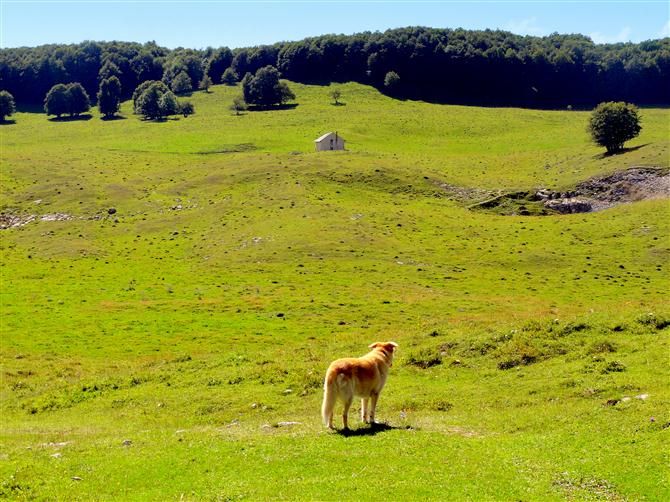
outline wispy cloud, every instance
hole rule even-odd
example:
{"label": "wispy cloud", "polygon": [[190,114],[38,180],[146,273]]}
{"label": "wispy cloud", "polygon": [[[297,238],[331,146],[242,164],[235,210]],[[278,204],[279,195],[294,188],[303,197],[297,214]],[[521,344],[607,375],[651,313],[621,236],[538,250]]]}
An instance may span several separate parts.
{"label": "wispy cloud", "polygon": [[670,20],[668,20],[661,29],[658,34],[658,36],[662,38],[666,37],[670,37]]}
{"label": "wispy cloud", "polygon": [[511,20],[502,28],[505,30],[516,34],[525,35],[540,36],[546,34],[546,30],[541,27],[537,24],[537,17],[531,17],[519,20]]}
{"label": "wispy cloud", "polygon": [[626,42],[630,41],[631,29],[629,26],[624,26],[617,34],[611,35],[605,34],[598,32],[594,32],[589,34],[590,38],[597,44],[608,44],[615,43]]}

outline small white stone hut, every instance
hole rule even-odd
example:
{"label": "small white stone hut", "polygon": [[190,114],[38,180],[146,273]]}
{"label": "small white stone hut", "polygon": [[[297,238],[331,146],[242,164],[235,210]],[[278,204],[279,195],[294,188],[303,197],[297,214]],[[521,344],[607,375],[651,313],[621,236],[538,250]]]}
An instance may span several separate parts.
{"label": "small white stone hut", "polygon": [[314,140],[316,149],[316,151],[341,150],[345,150],[345,140],[335,132],[329,132]]}

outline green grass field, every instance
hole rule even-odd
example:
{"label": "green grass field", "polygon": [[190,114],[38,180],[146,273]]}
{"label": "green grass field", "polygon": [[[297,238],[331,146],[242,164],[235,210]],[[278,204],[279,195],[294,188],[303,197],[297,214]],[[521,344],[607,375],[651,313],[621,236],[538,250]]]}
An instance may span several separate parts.
{"label": "green grass field", "polygon": [[[592,176],[635,166],[669,167],[669,110],[641,109],[643,131],[624,154],[604,157],[585,132],[588,112],[448,106],[393,100],[359,84],[340,85],[345,106],[331,106],[327,87],[291,85],[298,99],[296,108],[234,115],[226,108],[239,89],[220,86],[192,95],[197,115],[159,123],[141,121],[124,102],[122,120],[49,121],[44,114],[17,113],[14,124],[1,126],[0,212],[38,218],[23,226],[0,231],[2,278],[0,498],[24,500],[404,500],[669,500],[668,447],[670,436],[669,302],[670,214],[668,200],[648,200],[593,213],[543,217],[499,216],[469,209],[447,196],[440,184],[486,190],[565,189]],[[368,430],[350,413],[355,429],[349,436],[324,430],[319,418],[323,375],[331,359],[361,354],[376,340],[394,340],[401,345],[377,411],[385,426]],[[312,140],[332,129],[347,139],[347,151],[315,153]],[[67,221],[41,221],[39,216],[68,214]]]}

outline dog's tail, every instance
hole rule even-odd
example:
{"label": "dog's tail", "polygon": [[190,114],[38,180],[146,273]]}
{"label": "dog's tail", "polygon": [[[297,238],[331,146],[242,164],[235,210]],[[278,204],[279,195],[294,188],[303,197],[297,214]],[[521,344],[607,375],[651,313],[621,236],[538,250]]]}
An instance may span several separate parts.
{"label": "dog's tail", "polygon": [[337,396],[336,381],[335,375],[328,371],[324,383],[324,395],[321,412],[324,425],[328,427],[332,424],[332,417]]}

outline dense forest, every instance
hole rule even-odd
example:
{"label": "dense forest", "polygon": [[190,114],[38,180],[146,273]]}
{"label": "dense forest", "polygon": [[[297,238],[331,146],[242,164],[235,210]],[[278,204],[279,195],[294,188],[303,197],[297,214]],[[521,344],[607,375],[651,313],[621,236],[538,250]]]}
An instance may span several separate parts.
{"label": "dense forest", "polygon": [[0,50],[0,89],[9,91],[19,103],[41,104],[50,88],[57,83],[80,82],[91,97],[95,95],[100,82],[112,76],[119,78],[124,97],[129,98],[140,83],[149,80],[162,80],[168,86],[185,72],[195,90],[206,75],[216,84],[234,76],[237,80],[268,65],[275,66],[284,78],[299,82],[323,84],[341,81],[355,81],[373,85],[400,98],[415,98],[438,102],[539,107],[590,106],[602,101],[624,100],[638,104],[670,104],[670,38],[634,43],[598,45],[583,35],[521,36],[502,31],[480,31],[409,27],[381,32],[367,32],[351,35],[326,35],[302,40],[248,48],[167,49],[153,43],[105,42],[89,41],[74,45],[46,45],[33,48],[9,48]]}

